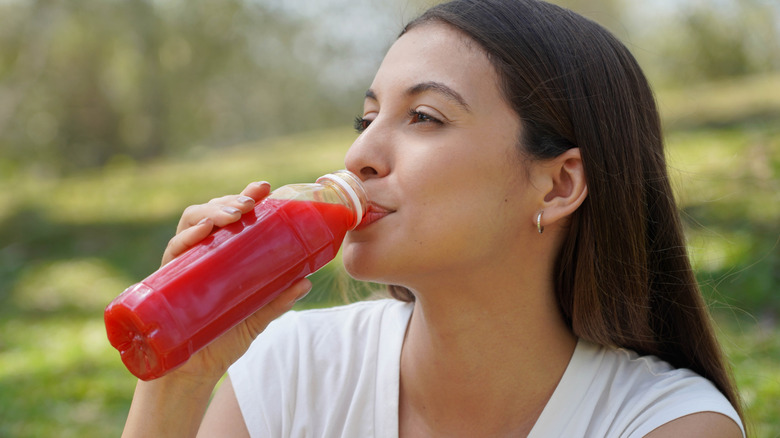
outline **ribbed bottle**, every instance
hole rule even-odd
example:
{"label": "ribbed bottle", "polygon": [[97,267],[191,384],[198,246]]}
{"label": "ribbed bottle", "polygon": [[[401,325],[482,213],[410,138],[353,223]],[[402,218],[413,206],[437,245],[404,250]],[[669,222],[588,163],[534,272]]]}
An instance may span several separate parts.
{"label": "ribbed bottle", "polygon": [[205,239],[140,282],[128,288],[107,306],[104,315],[109,342],[120,352],[121,358],[128,370],[143,381],[158,378],[185,362],[196,352],[255,312],[297,281],[319,269],[335,257],[347,232],[359,224],[366,212],[367,197],[360,181],[353,173],[342,170],[320,177],[316,183],[286,185],[275,190],[236,222],[218,229]]}

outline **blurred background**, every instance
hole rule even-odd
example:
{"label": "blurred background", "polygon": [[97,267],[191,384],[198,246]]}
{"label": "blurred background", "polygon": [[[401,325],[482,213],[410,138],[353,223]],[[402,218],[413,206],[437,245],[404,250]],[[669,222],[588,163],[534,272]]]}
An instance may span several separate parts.
{"label": "blurred background", "polygon": [[[101,311],[116,294],[158,268],[160,257],[184,207],[242,189],[250,181],[265,179],[275,185],[313,181],[318,175],[343,167],[343,154],[354,139],[351,122],[362,110],[362,98],[384,53],[406,21],[434,2],[418,0],[347,1],[341,0],[0,0],[0,437],[99,437],[120,435],[135,383],[106,339]],[[780,437],[780,100],[780,4],[775,0],[562,0],[553,2],[569,7],[608,27],[625,42],[639,60],[655,87],[665,126],[672,175],[684,215],[692,258],[744,397],[756,436]],[[367,289],[344,280],[338,260],[314,275],[315,289],[299,307],[318,307],[342,303],[341,288]]]}

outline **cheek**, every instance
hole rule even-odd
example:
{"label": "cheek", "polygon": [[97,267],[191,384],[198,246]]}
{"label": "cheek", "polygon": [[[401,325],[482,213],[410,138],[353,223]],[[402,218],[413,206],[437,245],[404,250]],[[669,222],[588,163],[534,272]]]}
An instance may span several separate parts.
{"label": "cheek", "polygon": [[403,241],[405,257],[416,260],[420,263],[429,264],[435,264],[439,261],[451,260],[464,257],[471,253],[482,252],[481,246],[487,243],[489,235],[495,232],[485,224],[482,208],[457,196],[450,201],[441,198],[441,203],[429,204],[423,213],[416,216],[415,222],[410,226]]}
{"label": "cheek", "polygon": [[513,194],[502,194],[497,181],[471,186],[471,190],[463,188],[447,197],[439,199],[440,203],[433,204],[422,214],[413,234],[415,239],[423,242],[420,252],[427,247],[443,258],[468,258],[472,256],[477,258],[501,251],[507,245],[516,243],[523,230],[522,211],[522,200],[512,198]]}

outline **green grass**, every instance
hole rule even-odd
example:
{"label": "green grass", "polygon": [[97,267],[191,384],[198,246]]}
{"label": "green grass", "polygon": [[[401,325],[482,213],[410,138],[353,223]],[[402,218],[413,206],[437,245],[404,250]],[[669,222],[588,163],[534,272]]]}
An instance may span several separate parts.
{"label": "green grass", "polygon": [[[153,271],[184,207],[222,194],[239,192],[250,180],[266,179],[276,186],[292,182],[312,181],[319,175],[343,167],[343,154],[355,135],[348,130],[333,130],[215,151],[197,150],[183,158],[143,165],[117,158],[109,167],[58,180],[32,173],[16,175],[13,181],[0,179],[0,377],[0,437],[93,437],[120,435],[135,383],[105,338],[101,310],[122,289]],[[668,139],[673,177],[684,212],[691,253],[704,291],[710,300],[757,436],[768,437],[780,436],[780,331],[776,322],[780,311],[780,254],[778,247],[780,215],[780,133],[776,123],[757,117],[726,117],[715,111],[697,125],[684,109],[666,116],[671,129]],[[315,290],[299,306],[316,307],[340,301],[338,292],[333,292],[342,281],[338,260],[315,275]],[[669,95],[669,100],[690,98]]]}
{"label": "green grass", "polygon": [[780,437],[780,412],[778,408],[780,400],[780,340],[780,331],[777,326],[742,316],[737,317],[733,314],[717,312],[720,327],[722,344],[733,365],[738,386],[745,403],[748,423],[756,437]]}
{"label": "green grass", "polygon": [[767,125],[741,128],[702,129],[673,133],[668,136],[670,147],[670,165],[683,212],[691,256],[704,290],[713,300],[763,313],[766,317],[777,318],[780,307],[780,296],[776,293],[780,280],[780,169],[780,127]]}

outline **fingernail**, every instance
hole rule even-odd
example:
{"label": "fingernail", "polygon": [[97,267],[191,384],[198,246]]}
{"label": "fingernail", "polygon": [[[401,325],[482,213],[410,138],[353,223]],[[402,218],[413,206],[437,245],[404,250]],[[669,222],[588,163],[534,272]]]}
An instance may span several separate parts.
{"label": "fingernail", "polygon": [[253,184],[260,187],[263,186],[270,186],[270,183],[266,181],[257,181],[259,182],[254,182]]}
{"label": "fingernail", "polygon": [[222,208],[221,206],[222,211],[223,211],[231,215],[241,213],[239,212],[241,211],[236,208],[227,206],[223,206]]}
{"label": "fingernail", "polygon": [[311,282],[302,293],[297,296],[295,300],[296,302],[302,299],[307,296],[312,289],[313,284],[312,286]]}
{"label": "fingernail", "polygon": [[254,199],[250,197],[242,195],[238,197],[238,201],[242,203],[247,204],[251,203],[254,204]]}
{"label": "fingernail", "polygon": [[202,219],[195,225],[202,225],[208,223],[206,222],[210,222],[210,218],[207,217]]}

